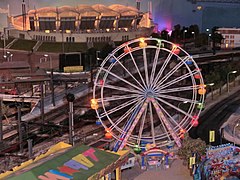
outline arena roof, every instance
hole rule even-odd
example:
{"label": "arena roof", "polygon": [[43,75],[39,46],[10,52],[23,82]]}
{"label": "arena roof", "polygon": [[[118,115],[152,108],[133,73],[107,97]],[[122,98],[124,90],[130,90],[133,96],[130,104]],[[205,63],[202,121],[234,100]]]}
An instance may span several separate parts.
{"label": "arena roof", "polygon": [[87,5],[80,5],[72,7],[72,6],[51,7],[45,7],[29,11],[28,14],[29,15],[39,14],[47,16],[55,16],[58,12],[61,16],[62,13],[73,13],[77,15],[78,14],[82,16],[96,16],[100,15],[107,16],[135,16],[139,14],[139,11],[134,7],[130,6],[126,6],[118,4],[110,5],[112,6],[107,6],[100,4],[96,4],[91,6]]}

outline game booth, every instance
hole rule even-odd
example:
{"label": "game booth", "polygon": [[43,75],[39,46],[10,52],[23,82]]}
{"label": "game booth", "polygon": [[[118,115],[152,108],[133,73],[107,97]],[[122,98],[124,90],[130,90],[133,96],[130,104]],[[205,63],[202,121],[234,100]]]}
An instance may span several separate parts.
{"label": "game booth", "polygon": [[145,170],[157,167],[155,168],[165,169],[169,168],[169,159],[170,155],[172,158],[173,154],[166,151],[162,150],[154,145],[155,144],[147,144],[145,149],[146,149],[145,151],[141,153],[141,169]]}
{"label": "game booth", "polygon": [[27,179],[25,180],[36,179],[42,180],[53,179],[66,180],[70,179],[93,180],[106,180],[111,179],[111,173],[115,172],[116,176],[115,177],[116,180],[121,180],[121,166],[127,161],[127,157],[130,151],[126,150],[120,151],[117,153],[111,152],[107,152],[99,149],[84,145],[73,147],[71,145],[61,142],[54,146],[49,149],[46,153],[39,156],[35,158],[23,163],[19,166],[15,167],[10,171],[0,174],[0,179],[18,180]]}
{"label": "game booth", "polygon": [[236,179],[240,179],[240,148],[232,145],[233,144],[224,144],[217,146],[213,146],[207,149],[206,158],[206,160],[203,165],[203,176],[208,179],[229,179],[227,178]]}

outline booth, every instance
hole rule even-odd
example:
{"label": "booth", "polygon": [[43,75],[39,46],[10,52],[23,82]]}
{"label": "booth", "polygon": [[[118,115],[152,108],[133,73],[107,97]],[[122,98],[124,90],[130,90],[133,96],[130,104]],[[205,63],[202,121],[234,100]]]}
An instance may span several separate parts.
{"label": "booth", "polygon": [[117,153],[107,152],[99,149],[84,145],[73,147],[65,143],[61,143],[54,146],[55,147],[50,148],[48,152],[26,162],[21,164],[20,166],[15,167],[12,171],[8,171],[0,175],[0,179],[18,180],[27,179],[37,179],[41,180],[52,179],[62,179],[67,180],[78,179],[85,180],[99,179],[103,180],[106,179],[110,179],[110,174],[116,170],[116,180],[121,180],[121,167],[126,161],[129,151],[125,150],[121,151]]}

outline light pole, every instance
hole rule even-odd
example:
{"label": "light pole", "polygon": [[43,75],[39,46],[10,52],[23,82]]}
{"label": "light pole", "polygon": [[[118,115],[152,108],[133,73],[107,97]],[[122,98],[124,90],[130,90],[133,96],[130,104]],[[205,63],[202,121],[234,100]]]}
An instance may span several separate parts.
{"label": "light pole", "polygon": [[208,45],[210,45],[210,40],[211,34],[212,33],[208,34]]}
{"label": "light pole", "polygon": [[195,41],[195,32],[193,30],[192,34],[194,38]]}
{"label": "light pole", "polygon": [[53,69],[52,60],[52,59],[51,55],[45,54],[44,53],[44,57],[49,58],[50,64],[50,69]]}
{"label": "light pole", "polygon": [[236,71],[230,71],[227,75],[227,91],[229,94],[229,76],[230,74],[234,74],[238,72]]}
{"label": "light pole", "polygon": [[68,93],[66,97],[68,102],[69,102],[69,142],[73,147],[74,145],[74,126],[73,111],[73,102],[75,99],[75,98],[74,94]]}
{"label": "light pole", "polygon": [[186,39],[185,33],[187,32],[186,28],[183,32],[183,42],[184,40],[183,44],[184,42],[184,48],[185,46],[185,37]]}
{"label": "light pole", "polygon": [[50,78],[50,86],[52,98],[52,103],[54,107],[55,105],[54,90],[53,77],[53,72],[52,57],[50,55],[46,54],[44,54],[44,57],[49,57],[50,65],[50,71],[51,69]]}
{"label": "light pole", "polygon": [[240,121],[239,119],[236,125],[235,125],[233,130],[233,134],[234,138],[233,136],[234,140],[234,147],[236,142],[235,141],[236,139],[235,134],[236,136],[235,132],[236,134],[236,129],[239,125],[239,121]]}
{"label": "light pole", "polygon": [[7,60],[7,62],[13,61],[12,60],[13,54],[8,51],[2,56]]}
{"label": "light pole", "polygon": [[210,84],[207,84],[207,86],[210,86],[211,94],[211,98],[213,101],[213,86],[216,84],[212,83],[208,83]]}
{"label": "light pole", "polygon": [[209,45],[209,33],[210,29],[208,28],[206,28],[207,36],[207,45]]}

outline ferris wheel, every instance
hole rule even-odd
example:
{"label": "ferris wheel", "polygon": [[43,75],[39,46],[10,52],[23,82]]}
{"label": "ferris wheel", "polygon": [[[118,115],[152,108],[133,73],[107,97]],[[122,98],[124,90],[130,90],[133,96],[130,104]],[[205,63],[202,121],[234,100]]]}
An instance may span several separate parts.
{"label": "ferris wheel", "polygon": [[190,128],[197,125],[200,112],[203,108],[204,98],[206,91],[200,69],[192,57],[187,52],[177,45],[165,40],[151,38],[140,38],[124,43],[111,52],[104,60],[100,66],[95,78],[93,90],[93,98],[91,101],[92,108],[96,110],[98,120],[104,127],[108,134],[112,136],[116,139],[115,150],[122,149],[125,145],[143,147],[147,143],[156,145],[158,147],[162,147],[174,142],[177,146],[181,147],[181,139],[184,133],[190,130]]}

